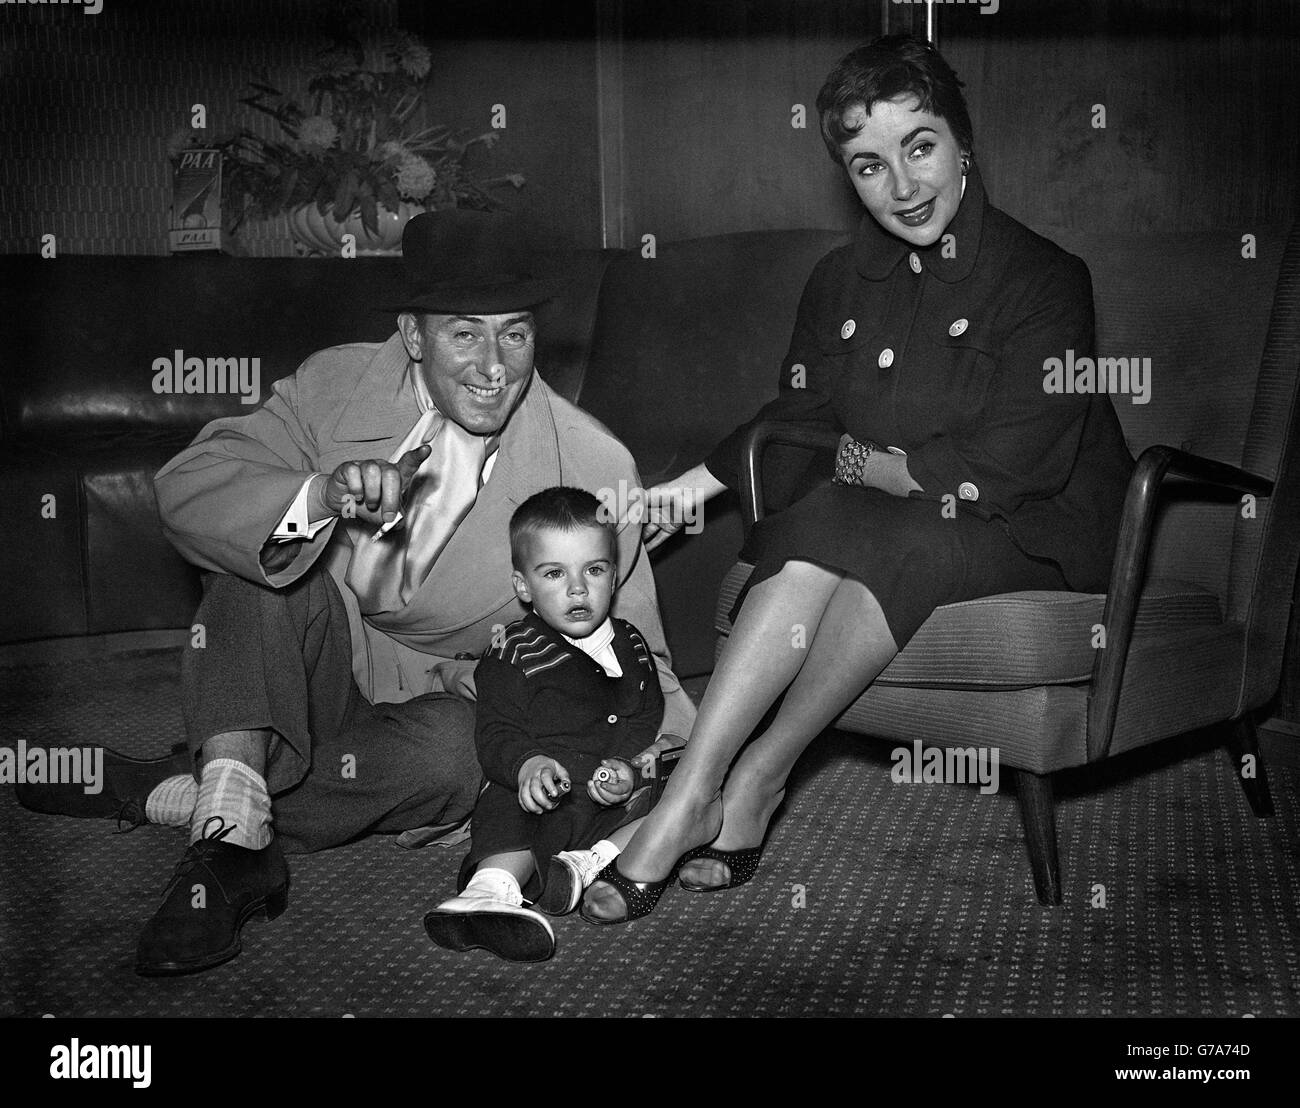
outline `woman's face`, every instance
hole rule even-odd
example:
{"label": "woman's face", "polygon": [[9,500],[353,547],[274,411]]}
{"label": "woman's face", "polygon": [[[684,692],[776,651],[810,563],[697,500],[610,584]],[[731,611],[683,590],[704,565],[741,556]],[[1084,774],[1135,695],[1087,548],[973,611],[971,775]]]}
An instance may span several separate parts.
{"label": "woman's face", "polygon": [[849,128],[861,126],[853,137],[840,147],[842,161],[852,184],[867,210],[885,230],[914,245],[925,246],[937,241],[957,211],[962,192],[961,151],[946,121],[919,109],[916,96],[874,102],[870,115],[863,106],[852,107],[842,119]]}

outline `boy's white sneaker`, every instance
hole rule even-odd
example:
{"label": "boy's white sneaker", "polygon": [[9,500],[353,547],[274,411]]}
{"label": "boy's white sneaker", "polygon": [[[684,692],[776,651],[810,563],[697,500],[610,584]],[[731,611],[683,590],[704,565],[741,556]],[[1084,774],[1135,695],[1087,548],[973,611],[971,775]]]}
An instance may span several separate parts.
{"label": "boy's white sneaker", "polygon": [[461,894],[444,902],[424,915],[424,926],[430,939],[443,948],[458,951],[483,948],[509,961],[530,962],[547,960],[554,954],[556,945],[553,930],[548,920],[538,912],[493,896],[470,886]]}
{"label": "boy's white sneaker", "polygon": [[562,852],[551,857],[543,892],[536,905],[543,912],[556,916],[570,913],[576,908],[585,889],[590,886],[597,874],[608,862],[609,858],[602,858],[595,850],[572,850]]}

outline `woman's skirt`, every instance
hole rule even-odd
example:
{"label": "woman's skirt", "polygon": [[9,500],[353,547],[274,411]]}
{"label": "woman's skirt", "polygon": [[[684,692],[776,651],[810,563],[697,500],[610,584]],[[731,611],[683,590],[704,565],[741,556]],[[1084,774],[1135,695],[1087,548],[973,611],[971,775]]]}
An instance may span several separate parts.
{"label": "woman's skirt", "polygon": [[757,522],[739,556],[756,567],[730,612],[734,624],[751,588],[781,571],[789,560],[808,561],[843,573],[863,583],[879,603],[900,651],[938,606],[1006,592],[1071,589],[1055,562],[1030,556],[1019,549],[999,522],[987,521],[961,510],[945,515],[942,502],[893,496],[878,489],[828,484],[818,487],[790,507]]}

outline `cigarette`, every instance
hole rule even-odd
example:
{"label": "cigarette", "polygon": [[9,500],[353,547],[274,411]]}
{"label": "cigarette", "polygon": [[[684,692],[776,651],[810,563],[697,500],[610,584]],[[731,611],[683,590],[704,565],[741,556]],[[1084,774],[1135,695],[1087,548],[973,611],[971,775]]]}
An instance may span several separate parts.
{"label": "cigarette", "polygon": [[615,780],[615,774],[613,770],[605,767],[600,767],[596,772],[593,779],[600,784],[610,783]]}
{"label": "cigarette", "polygon": [[387,534],[403,521],[403,514],[399,511],[394,519],[382,525],[371,537],[370,541],[375,542]]}

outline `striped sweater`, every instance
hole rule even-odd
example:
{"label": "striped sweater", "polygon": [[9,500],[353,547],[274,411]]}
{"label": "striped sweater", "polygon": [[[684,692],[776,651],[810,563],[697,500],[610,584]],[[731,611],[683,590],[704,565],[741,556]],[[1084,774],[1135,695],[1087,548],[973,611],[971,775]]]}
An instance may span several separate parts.
{"label": "striped sweater", "polygon": [[651,652],[639,631],[629,622],[614,617],[614,649],[624,675],[610,678],[598,663],[543,622],[534,612],[505,628],[476,668],[477,707],[476,740],[479,759],[487,779],[514,790],[522,764],[537,753],[552,757],[566,769],[575,785],[589,779],[603,758],[615,755],[631,758],[651,745],[658,734],[664,711],[664,700]]}

